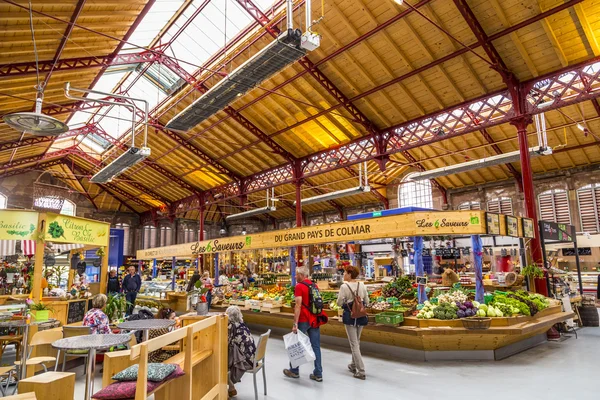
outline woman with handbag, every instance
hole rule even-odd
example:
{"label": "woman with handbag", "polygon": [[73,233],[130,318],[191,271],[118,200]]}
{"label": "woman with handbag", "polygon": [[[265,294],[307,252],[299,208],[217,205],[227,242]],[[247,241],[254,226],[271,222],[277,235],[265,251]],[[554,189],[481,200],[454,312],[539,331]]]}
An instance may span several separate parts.
{"label": "woman with handbag", "polygon": [[366,380],[365,369],[360,349],[360,337],[363,329],[368,323],[368,319],[365,307],[369,302],[368,293],[364,284],[355,280],[359,274],[359,268],[352,266],[346,266],[344,273],[344,283],[340,289],[337,301],[338,306],[343,307],[343,320],[349,341],[352,353],[352,363],[347,366],[356,379]]}

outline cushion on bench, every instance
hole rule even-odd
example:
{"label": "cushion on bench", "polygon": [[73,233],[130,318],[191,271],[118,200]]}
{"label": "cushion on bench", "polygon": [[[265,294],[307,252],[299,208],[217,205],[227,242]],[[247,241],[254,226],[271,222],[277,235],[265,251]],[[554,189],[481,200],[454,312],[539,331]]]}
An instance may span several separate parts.
{"label": "cushion on bench", "polygon": [[[150,363],[148,365],[148,381],[156,382],[160,382],[166,379],[169,375],[175,371],[178,365],[174,364]],[[137,380],[138,374],[139,365],[135,364],[116,374],[112,378],[113,380],[122,381],[133,381]]]}
{"label": "cushion on bench", "polygon": [[[135,398],[137,381],[124,381],[122,382],[117,382],[109,385],[93,395],[92,398],[99,400],[122,400]],[[148,381],[147,386],[147,392],[150,393],[169,381],[184,375],[184,371],[177,365],[175,370],[163,381],[157,382]]]}

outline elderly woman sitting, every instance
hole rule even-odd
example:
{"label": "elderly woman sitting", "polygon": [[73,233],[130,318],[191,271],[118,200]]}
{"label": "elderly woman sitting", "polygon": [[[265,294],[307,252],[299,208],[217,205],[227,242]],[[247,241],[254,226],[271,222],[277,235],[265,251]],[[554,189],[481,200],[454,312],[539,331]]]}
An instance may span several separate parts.
{"label": "elderly woman sitting", "polygon": [[106,314],[103,311],[103,310],[107,303],[107,296],[103,294],[98,294],[92,297],[92,308],[85,315],[83,321],[83,326],[87,326],[91,327],[91,334],[108,334],[112,333],[109,326],[110,321]]}
{"label": "elderly woman sitting", "polygon": [[229,397],[233,397],[238,394],[233,384],[240,382],[245,371],[252,369],[254,358],[256,351],[256,345],[248,327],[244,322],[242,314],[240,310],[237,306],[231,306],[227,308],[226,313],[229,319],[228,330],[228,371]]}

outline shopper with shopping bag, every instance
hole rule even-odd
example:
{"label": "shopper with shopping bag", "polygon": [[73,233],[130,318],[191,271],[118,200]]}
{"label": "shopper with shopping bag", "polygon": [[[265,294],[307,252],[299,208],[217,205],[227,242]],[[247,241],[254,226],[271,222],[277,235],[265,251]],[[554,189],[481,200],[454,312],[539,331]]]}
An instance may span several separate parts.
{"label": "shopper with shopping bag", "polygon": [[291,333],[284,335],[284,345],[287,351],[291,366],[295,368],[299,367],[301,365],[314,361],[316,358],[309,337],[300,331],[296,333],[291,332]]}
{"label": "shopper with shopping bag", "polygon": [[[320,326],[328,322],[328,318],[323,311],[323,301],[317,287],[309,278],[309,272],[307,267],[301,267],[296,270],[296,279],[298,283],[295,287],[295,302],[294,323],[292,329],[292,334],[302,333],[308,337],[314,356],[314,369],[312,374],[310,374],[310,379],[319,382],[323,382],[320,343]],[[298,346],[292,348],[294,356],[299,360],[293,360],[288,348],[288,356],[290,356],[290,368],[283,371],[284,375],[291,378],[299,379],[299,365],[306,362],[307,358],[296,355],[296,351],[301,348]],[[304,339],[299,337],[298,342]],[[303,351],[302,354],[307,353]]]}

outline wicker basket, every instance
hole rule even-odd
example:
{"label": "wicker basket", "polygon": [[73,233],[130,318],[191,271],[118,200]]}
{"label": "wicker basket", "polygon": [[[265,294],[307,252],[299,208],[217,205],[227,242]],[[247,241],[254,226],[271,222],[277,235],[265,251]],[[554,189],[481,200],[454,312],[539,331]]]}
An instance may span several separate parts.
{"label": "wicker basket", "polygon": [[491,318],[487,317],[469,317],[463,318],[461,320],[464,328],[472,330],[484,330],[489,328],[491,324]]}

